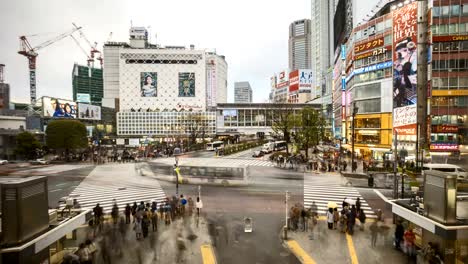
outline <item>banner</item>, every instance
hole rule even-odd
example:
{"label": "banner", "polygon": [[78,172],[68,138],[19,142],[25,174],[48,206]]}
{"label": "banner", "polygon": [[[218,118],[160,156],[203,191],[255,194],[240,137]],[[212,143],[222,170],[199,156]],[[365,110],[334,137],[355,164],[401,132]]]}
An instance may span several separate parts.
{"label": "banner", "polygon": [[393,64],[394,73],[393,76],[393,108],[416,104],[417,58],[417,3],[413,2],[404,6],[401,8],[393,11],[393,43],[394,47]]}
{"label": "banner", "polygon": [[195,73],[183,72],[179,72],[179,97],[195,97]]}
{"label": "banner", "polygon": [[141,72],[140,80],[140,84],[141,96],[144,97],[157,97],[157,72]]}
{"label": "banner", "polygon": [[58,118],[76,118],[77,111],[75,102],[69,100],[52,98],[48,97],[43,97],[43,116],[45,117]]}
{"label": "banner", "polygon": [[299,71],[299,87],[302,88],[310,88],[312,87],[313,79],[313,74],[311,69],[302,69],[300,70]]}
{"label": "banner", "polygon": [[430,148],[431,151],[458,151],[459,147],[457,144],[453,144],[441,143],[439,144],[435,143],[431,143]]}
{"label": "banner", "polygon": [[448,125],[433,125],[431,130],[433,134],[434,133],[458,133],[458,126]]}
{"label": "banner", "polygon": [[416,105],[411,105],[413,106],[407,106],[393,109],[393,127],[399,127],[414,124],[418,123],[417,122],[417,112]]}
{"label": "banner", "polygon": [[402,126],[398,127],[394,127],[393,130],[399,134],[397,135],[416,135],[417,133],[417,126],[416,124],[412,124],[410,125]]}
{"label": "banner", "polygon": [[91,99],[90,94],[84,93],[77,93],[76,96],[76,102],[87,103],[91,103]]}
{"label": "banner", "polygon": [[289,92],[297,91],[299,88],[299,70],[295,70],[289,73],[289,80],[290,78],[289,85]]}
{"label": "banner", "polygon": [[78,103],[78,118],[80,119],[93,120],[101,120],[101,108],[100,106],[90,105],[91,104]]}

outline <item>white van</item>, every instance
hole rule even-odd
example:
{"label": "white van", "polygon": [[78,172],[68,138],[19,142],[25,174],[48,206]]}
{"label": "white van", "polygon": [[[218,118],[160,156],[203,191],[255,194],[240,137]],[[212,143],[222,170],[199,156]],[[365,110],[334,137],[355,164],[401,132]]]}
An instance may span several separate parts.
{"label": "white van", "polygon": [[435,170],[448,173],[450,175],[457,176],[458,181],[459,180],[464,180],[468,179],[468,176],[466,170],[465,170],[460,167],[456,165],[450,164],[424,164],[422,170],[425,171],[431,170]]}
{"label": "white van", "polygon": [[265,143],[262,147],[262,150],[260,150],[264,153],[271,153],[273,151],[274,147],[274,142],[267,142],[269,143]]}

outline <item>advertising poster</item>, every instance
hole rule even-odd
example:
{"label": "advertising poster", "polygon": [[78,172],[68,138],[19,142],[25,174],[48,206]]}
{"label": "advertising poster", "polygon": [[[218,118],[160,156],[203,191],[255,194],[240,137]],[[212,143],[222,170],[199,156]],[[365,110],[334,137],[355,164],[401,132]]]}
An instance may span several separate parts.
{"label": "advertising poster", "polygon": [[61,118],[76,118],[77,112],[77,110],[76,103],[72,101],[62,99],[58,99],[46,97],[43,97],[43,113],[44,117]]}
{"label": "advertising poster", "polygon": [[289,84],[289,92],[297,91],[299,88],[299,70],[295,70],[291,72],[290,71],[289,76],[290,81]]}
{"label": "advertising poster", "polygon": [[393,41],[394,45],[393,66],[394,71],[393,78],[393,108],[416,104],[417,95],[416,93],[417,71],[417,3],[414,2],[394,11],[393,12]]}
{"label": "advertising poster", "polygon": [[140,80],[141,86],[141,96],[144,97],[157,97],[157,72],[141,72],[141,76]]}
{"label": "advertising poster", "polygon": [[86,103],[91,103],[91,99],[90,94],[84,93],[77,93],[76,96],[77,102]]}
{"label": "advertising poster", "polygon": [[417,112],[416,105],[411,105],[409,106],[405,106],[393,109],[393,127],[396,132],[401,135],[416,135]]}
{"label": "advertising poster", "polygon": [[281,88],[288,87],[289,83],[289,75],[286,70],[284,71],[283,71],[278,74],[277,83],[276,87],[279,88]]}
{"label": "advertising poster", "polygon": [[180,72],[179,75],[179,97],[195,97],[195,73],[184,72]]}
{"label": "advertising poster", "polygon": [[312,86],[313,79],[312,70],[308,69],[303,69],[299,71],[299,87],[302,88],[311,88]]}
{"label": "advertising poster", "polygon": [[101,120],[101,110],[100,106],[90,105],[91,104],[78,103],[78,117],[79,119],[94,120]]}

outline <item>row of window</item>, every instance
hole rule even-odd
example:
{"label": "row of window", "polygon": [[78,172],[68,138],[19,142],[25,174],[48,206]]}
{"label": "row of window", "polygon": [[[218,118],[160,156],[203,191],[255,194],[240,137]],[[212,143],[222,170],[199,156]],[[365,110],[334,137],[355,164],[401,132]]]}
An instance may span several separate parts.
{"label": "row of window", "polygon": [[454,42],[439,42],[433,43],[433,51],[436,52],[440,52],[459,51],[464,51],[468,50],[468,41],[458,41]]}
{"label": "row of window", "polygon": [[432,63],[432,70],[435,71],[449,71],[447,70],[454,71],[466,71],[466,70],[468,66],[468,59],[453,59],[449,60],[433,60]]}
{"label": "row of window", "polygon": [[[439,116],[432,116],[431,121],[432,125],[440,125],[447,124],[460,125],[465,123],[468,121],[466,117],[457,115],[441,115]],[[468,124],[465,124],[465,126],[468,126]]]}
{"label": "row of window", "polygon": [[354,33],[354,37],[355,41],[358,41],[363,39],[383,32],[384,30],[389,29],[392,27],[392,19],[388,19],[386,20],[378,23],[373,26],[357,31]]}
{"label": "row of window", "polygon": [[392,77],[392,68],[385,68],[387,69],[383,69],[370,72],[357,75],[356,75],[347,83],[347,87],[351,87],[356,84],[378,80],[386,78]]}
{"label": "row of window", "polygon": [[433,89],[448,89],[467,88],[468,86],[468,77],[449,77],[445,78],[437,77],[433,77],[432,81],[432,85]]}
{"label": "row of window", "polygon": [[448,107],[446,106],[453,107],[468,107],[468,96],[436,96],[431,98],[431,105],[437,107]]}
{"label": "row of window", "polygon": [[464,16],[468,16],[468,5],[452,5],[448,6],[434,6],[432,11],[433,13],[433,17],[451,17],[463,15]]}
{"label": "row of window", "polygon": [[360,59],[353,62],[354,67],[355,69],[358,68],[377,63],[387,61],[391,59],[392,59],[392,51],[390,50],[385,51],[387,52],[374,56],[372,56]]}
{"label": "row of window", "polygon": [[432,33],[435,35],[441,35],[448,34],[450,35],[458,33],[468,33],[468,23],[453,23],[451,24],[438,24],[432,25]]}

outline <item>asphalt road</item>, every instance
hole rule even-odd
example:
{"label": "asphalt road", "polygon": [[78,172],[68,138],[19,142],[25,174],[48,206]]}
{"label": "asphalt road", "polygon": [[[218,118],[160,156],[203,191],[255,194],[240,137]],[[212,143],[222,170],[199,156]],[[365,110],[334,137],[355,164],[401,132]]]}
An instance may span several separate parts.
{"label": "asphalt road", "polygon": [[[270,263],[274,264],[293,263],[301,263],[282,246],[280,234],[281,229],[284,224],[285,214],[284,194],[286,190],[291,191],[292,196],[291,203],[302,202],[303,192],[303,174],[270,167],[251,167],[251,182],[249,186],[241,187],[201,186],[201,194],[204,206],[203,210],[209,222],[209,230],[215,247],[218,263]],[[194,197],[198,195],[198,185],[179,185],[179,193]],[[253,233],[245,233],[243,222],[245,217],[251,217],[253,221]],[[167,194],[175,194],[175,184],[161,181],[161,185]]]}

